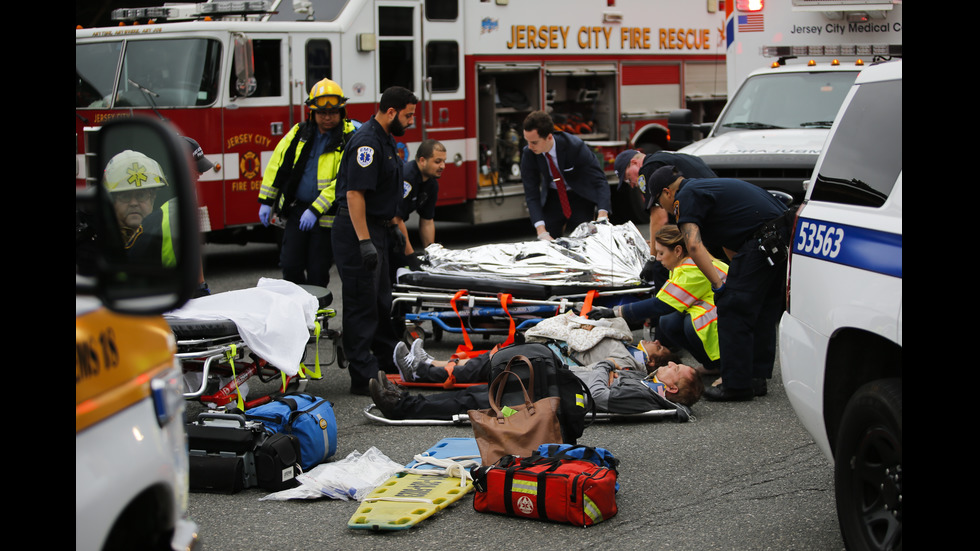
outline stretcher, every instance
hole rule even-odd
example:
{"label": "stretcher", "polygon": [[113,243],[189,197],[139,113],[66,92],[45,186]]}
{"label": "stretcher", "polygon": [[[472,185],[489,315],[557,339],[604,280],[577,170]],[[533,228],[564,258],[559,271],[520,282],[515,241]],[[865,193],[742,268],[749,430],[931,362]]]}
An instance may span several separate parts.
{"label": "stretcher", "polygon": [[[244,410],[270,401],[277,395],[292,392],[304,392],[309,380],[322,378],[321,368],[336,363],[340,366],[345,364],[340,331],[329,327],[329,320],[336,316],[336,310],[328,308],[333,296],[327,288],[303,285],[289,290],[295,293],[297,288],[309,296],[309,313],[287,310],[281,315],[296,315],[309,319],[291,327],[294,337],[285,345],[274,334],[265,336],[264,344],[252,326],[246,331],[247,322],[230,311],[224,318],[208,309],[181,309],[164,316],[175,336],[177,347],[177,357],[183,371],[185,399],[198,401],[213,408],[222,408],[229,405]],[[279,382],[274,391],[246,400],[249,382],[253,377],[264,383]],[[216,294],[210,304],[226,306],[231,302],[239,304],[257,291],[243,290],[228,292],[236,296],[221,297],[226,293]],[[256,297],[261,304],[275,309],[280,301],[274,293]],[[255,318],[268,317],[269,323],[275,324],[277,317],[257,310]],[[314,356],[309,363],[306,357],[308,344],[314,344]],[[321,357],[320,350],[325,343],[330,351]],[[194,317],[197,312],[205,312],[199,317]]]}
{"label": "stretcher", "polygon": [[469,469],[480,464],[479,450],[474,438],[444,438],[430,449],[418,455],[406,466],[405,470],[392,476],[368,495],[348,522],[348,527],[352,529],[369,529],[379,531],[402,530],[408,529],[458,500],[472,489],[472,480]]}
{"label": "stretcher", "polygon": [[421,271],[400,270],[393,291],[393,317],[405,323],[404,339],[409,343],[418,338],[439,340],[446,332],[463,334],[467,342],[469,334],[481,334],[486,339],[494,335],[505,335],[510,341],[516,332],[530,328],[544,318],[564,313],[581,302],[609,307],[646,298],[653,289],[638,277],[648,257],[648,245],[634,225],[628,222],[622,225],[583,223],[569,237],[550,241],[534,241],[485,245],[463,250],[449,250],[436,243],[426,248]]}
{"label": "stretcher", "polygon": [[[688,422],[693,416],[690,408],[681,404],[667,401],[672,407],[637,413],[617,413],[595,412],[595,421],[619,421],[670,420],[681,422]],[[465,426],[471,424],[467,414],[454,414],[451,419],[404,419],[398,420],[385,418],[375,404],[371,403],[363,409],[363,414],[370,420],[382,424],[397,426]]]}

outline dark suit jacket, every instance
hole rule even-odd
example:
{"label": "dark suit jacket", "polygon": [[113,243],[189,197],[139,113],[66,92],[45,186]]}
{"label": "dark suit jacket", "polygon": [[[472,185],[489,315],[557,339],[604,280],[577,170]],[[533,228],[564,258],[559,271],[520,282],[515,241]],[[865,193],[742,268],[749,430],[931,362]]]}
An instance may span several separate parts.
{"label": "dark suit jacket", "polygon": [[[611,212],[609,183],[595,155],[583,141],[577,137],[563,132],[553,132],[556,143],[557,163],[567,185],[578,195],[596,204],[599,209]],[[521,171],[529,215],[532,222],[543,220],[542,208],[553,180],[545,155],[536,155],[526,146],[522,152]]]}

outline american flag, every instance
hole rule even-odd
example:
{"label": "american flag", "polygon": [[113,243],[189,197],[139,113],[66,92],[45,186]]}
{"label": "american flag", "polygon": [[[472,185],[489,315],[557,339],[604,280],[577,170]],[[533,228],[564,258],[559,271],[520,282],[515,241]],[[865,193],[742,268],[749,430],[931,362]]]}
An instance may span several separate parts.
{"label": "american flag", "polygon": [[764,20],[762,14],[749,14],[745,15],[737,15],[738,31],[743,32],[760,32],[764,31]]}

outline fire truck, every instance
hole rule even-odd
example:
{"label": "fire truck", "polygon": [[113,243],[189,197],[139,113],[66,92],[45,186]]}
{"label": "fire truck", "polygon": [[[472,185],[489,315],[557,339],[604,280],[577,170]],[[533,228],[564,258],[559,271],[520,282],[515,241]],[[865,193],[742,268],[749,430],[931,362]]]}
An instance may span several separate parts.
{"label": "fire truck", "polygon": [[[304,104],[310,85],[325,77],[338,81],[348,98],[348,116],[364,122],[374,115],[381,93],[391,85],[406,86],[420,98],[415,125],[401,138],[400,153],[409,160],[421,140],[434,138],[446,145],[449,165],[441,178],[436,219],[480,224],[528,217],[518,164],[523,142],[521,122],[532,110],[549,110],[560,129],[578,135],[592,147],[613,184],[614,155],[628,146],[650,151],[666,146],[668,112],[685,107],[707,117],[719,112],[725,101],[725,47],[723,2],[674,0],[337,0],[248,0],[120,9],[112,13],[119,26],[76,29],[76,172],[84,175],[84,128],[139,112],[164,119],[198,141],[216,168],[199,179],[200,224],[209,242],[246,242],[259,236],[257,195],[264,169],[279,139],[307,115]],[[638,202],[627,188],[614,194],[613,217],[644,219]]]}

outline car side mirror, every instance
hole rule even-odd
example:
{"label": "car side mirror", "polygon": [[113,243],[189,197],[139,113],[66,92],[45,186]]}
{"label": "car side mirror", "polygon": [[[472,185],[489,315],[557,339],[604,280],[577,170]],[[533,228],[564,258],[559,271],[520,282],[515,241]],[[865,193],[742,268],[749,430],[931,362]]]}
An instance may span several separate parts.
{"label": "car side mirror", "polygon": [[140,117],[126,117],[110,120],[88,138],[90,171],[85,188],[76,188],[76,294],[93,294],[108,308],[121,313],[139,315],[159,314],[180,307],[190,298],[199,284],[200,256],[196,193],[188,148],[170,127],[155,119]]}

